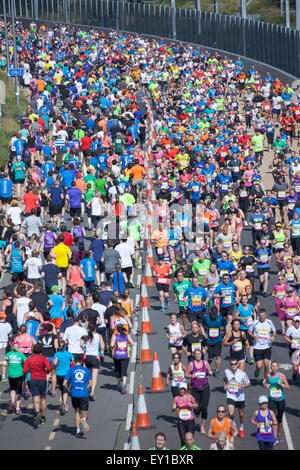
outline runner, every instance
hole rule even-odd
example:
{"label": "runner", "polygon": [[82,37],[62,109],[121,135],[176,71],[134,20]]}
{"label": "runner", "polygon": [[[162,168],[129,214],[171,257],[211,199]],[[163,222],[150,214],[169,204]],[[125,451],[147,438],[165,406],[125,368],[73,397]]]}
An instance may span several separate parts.
{"label": "runner", "polygon": [[63,386],[70,394],[72,403],[75,413],[75,418],[76,438],[83,438],[84,434],[81,428],[81,424],[84,431],[89,433],[90,427],[88,423],[87,424],[89,406],[88,391],[91,387],[92,378],[88,369],[81,365],[81,358],[74,356],[74,367],[69,369],[66,374],[63,382]]}
{"label": "runner", "polygon": [[194,411],[197,418],[201,413],[201,434],[205,434],[205,426],[208,414],[207,411],[209,402],[210,394],[210,388],[209,383],[207,377],[209,375],[213,375],[213,373],[208,362],[203,359],[203,352],[197,348],[194,353],[195,358],[188,366],[186,370],[186,378],[192,379],[190,381],[191,393],[195,400],[198,404]]}
{"label": "runner", "polygon": [[51,366],[47,358],[41,355],[43,347],[41,343],[37,343],[33,345],[32,350],[33,355],[27,358],[23,367],[23,373],[26,374],[30,373],[30,386],[29,386],[32,397],[34,411],[33,424],[35,428],[42,424],[46,423],[47,401],[46,403],[47,387],[46,373],[47,374],[51,372]]}
{"label": "runner", "polygon": [[277,333],[273,322],[266,317],[266,311],[263,309],[259,309],[258,315],[258,319],[255,320],[249,328],[248,333],[254,340],[254,356],[256,364],[255,377],[258,378],[263,365],[264,365],[264,375],[266,381],[267,375],[269,371],[269,363],[271,359],[272,349],[272,342],[274,342]]}
{"label": "runner", "polygon": [[194,436],[195,428],[195,420],[193,412],[194,408],[198,407],[198,405],[194,398],[191,394],[187,392],[187,384],[182,383],[179,388],[179,395],[174,397],[172,405],[172,411],[176,411],[178,419],[177,425],[180,439],[182,447],[185,443],[184,438],[186,432],[191,432]]}
{"label": "runner", "polygon": [[286,377],[283,373],[279,372],[279,367],[277,361],[272,361],[271,366],[271,370],[267,377],[267,379],[264,384],[265,387],[269,389],[268,404],[269,409],[273,411],[276,417],[278,424],[277,433],[277,437],[274,446],[280,442],[280,437],[282,426],[282,422],[283,414],[285,410],[285,390],[290,390],[290,387],[287,381]]}
{"label": "runner", "polygon": [[239,431],[239,435],[241,438],[245,438],[244,423],[245,395],[244,389],[250,386],[250,381],[247,375],[243,370],[238,368],[238,363],[236,359],[232,358],[230,360],[230,368],[224,370],[224,389],[226,393],[227,402],[229,417],[235,424],[234,414],[237,407],[238,411],[240,424]]}
{"label": "runner", "polygon": [[260,450],[273,450],[274,444],[277,439],[277,431],[278,425],[276,417],[273,411],[268,408],[268,398],[263,395],[259,395],[258,401],[260,408],[255,411],[251,419],[251,423],[257,427],[257,438],[258,446]]}

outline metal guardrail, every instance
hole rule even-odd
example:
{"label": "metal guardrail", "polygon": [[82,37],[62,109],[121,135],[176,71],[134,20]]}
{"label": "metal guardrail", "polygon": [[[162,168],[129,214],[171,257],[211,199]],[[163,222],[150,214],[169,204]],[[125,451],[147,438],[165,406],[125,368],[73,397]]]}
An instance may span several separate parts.
{"label": "metal guardrail", "polygon": [[[267,64],[286,72],[296,78],[300,77],[300,31],[251,19],[199,11],[195,9],[185,9],[175,8],[159,5],[111,0],[16,0],[16,16],[31,19],[59,22],[88,26],[94,26],[172,39],[196,44],[221,50]],[[7,12],[10,17],[11,0],[3,0],[7,5]],[[1,15],[3,4],[0,8]]]}

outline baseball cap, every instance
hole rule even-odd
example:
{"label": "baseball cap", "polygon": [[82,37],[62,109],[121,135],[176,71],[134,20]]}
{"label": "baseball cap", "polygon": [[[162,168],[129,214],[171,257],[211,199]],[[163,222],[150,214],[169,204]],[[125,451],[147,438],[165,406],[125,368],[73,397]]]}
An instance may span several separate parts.
{"label": "baseball cap", "polygon": [[258,399],[258,403],[260,404],[264,403],[268,403],[268,398],[265,396],[264,395],[260,395]]}
{"label": "baseball cap", "polygon": [[63,289],[59,286],[55,285],[51,287],[51,292],[57,292],[55,291],[60,290]]}
{"label": "baseball cap", "polygon": [[186,383],[182,383],[179,388],[183,388],[187,390],[187,384]]}
{"label": "baseball cap", "polygon": [[300,321],[300,316],[296,316],[292,319],[295,321]]}

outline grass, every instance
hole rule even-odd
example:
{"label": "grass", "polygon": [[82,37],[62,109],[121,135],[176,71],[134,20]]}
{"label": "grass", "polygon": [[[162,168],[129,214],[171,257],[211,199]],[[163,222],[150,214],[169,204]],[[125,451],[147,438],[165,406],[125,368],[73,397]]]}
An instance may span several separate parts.
{"label": "grass", "polygon": [[9,155],[9,143],[14,133],[20,131],[20,125],[19,121],[21,113],[27,111],[28,107],[28,102],[24,92],[20,87],[20,104],[19,108],[16,104],[15,87],[15,83],[13,78],[10,84],[6,72],[0,72],[0,80],[5,82],[6,86],[6,104],[2,106],[2,127],[0,131],[0,164],[4,165],[7,163]]}
{"label": "grass", "polygon": [[[247,15],[255,15],[255,20],[258,14],[258,20],[284,26],[285,24],[285,16],[281,16],[280,5],[279,3],[271,0],[252,0],[247,7]],[[218,0],[218,13],[223,14],[232,15],[240,13],[240,0]],[[201,11],[214,12],[214,4],[213,0],[201,0]],[[194,8],[194,0],[176,0],[176,8]],[[296,20],[295,17],[295,7],[294,3],[290,2],[290,19],[291,27],[294,28]],[[159,4],[167,6],[171,6],[169,1],[160,1]]]}

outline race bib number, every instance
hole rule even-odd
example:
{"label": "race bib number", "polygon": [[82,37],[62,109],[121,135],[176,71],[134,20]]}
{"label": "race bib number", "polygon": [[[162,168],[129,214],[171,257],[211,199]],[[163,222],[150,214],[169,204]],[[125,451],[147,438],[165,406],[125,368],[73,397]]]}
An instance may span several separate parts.
{"label": "race bib number", "polygon": [[276,399],[281,399],[282,397],[282,390],[277,388],[273,388],[271,389],[270,390],[270,394],[271,398]]}
{"label": "race bib number", "polygon": [[279,191],[278,194],[278,199],[282,199],[286,197],[286,195],[285,191]]}
{"label": "race bib number", "polygon": [[269,339],[269,331],[264,329],[259,329],[258,332],[258,337],[261,339],[265,340]]}
{"label": "race bib number", "polygon": [[192,343],[191,346],[192,353],[193,352],[198,349],[202,350],[201,349],[201,343]]}
{"label": "race bib number", "polygon": [[158,278],[158,281],[156,281],[160,284],[167,284],[167,279],[165,278]]}
{"label": "race bib number", "polygon": [[224,300],[223,298],[223,303],[227,305],[229,305],[231,302],[231,295],[225,295]]}
{"label": "race bib number", "polygon": [[265,435],[266,434],[272,434],[272,428],[269,424],[267,427],[266,423],[262,423],[261,427],[260,428],[260,433]]}
{"label": "race bib number", "polygon": [[238,351],[242,350],[242,342],[238,341],[238,342],[232,345],[232,349],[234,352],[238,352]]}
{"label": "race bib number", "polygon": [[204,378],[206,377],[206,373],[204,372],[197,372],[193,375],[195,375],[195,378]]}
{"label": "race bib number", "polygon": [[251,316],[246,318],[245,318],[244,322],[244,326],[246,327],[250,327],[252,325],[253,321]]}
{"label": "race bib number", "polygon": [[260,262],[263,264],[268,263],[268,255],[266,254],[262,254],[260,257]]}
{"label": "race bib number", "polygon": [[194,296],[192,299],[192,305],[195,306],[201,306],[201,301],[202,297],[200,296]]}
{"label": "race bib number", "polygon": [[192,419],[192,415],[190,410],[186,409],[181,409],[179,412],[179,418],[182,420],[190,420]]}
{"label": "race bib number", "polygon": [[209,337],[214,338],[220,337],[219,336],[219,329],[217,328],[210,328],[209,331]]}
{"label": "race bib number", "polygon": [[238,394],[239,390],[238,384],[234,383],[230,383],[232,382],[228,383],[228,392],[232,394]]}
{"label": "race bib number", "polygon": [[287,315],[291,317],[295,316],[296,314],[296,309],[294,308],[288,308],[286,312]]}
{"label": "race bib number", "polygon": [[254,271],[254,269],[252,265],[246,265],[246,272],[249,273],[253,273]]}
{"label": "race bib number", "polygon": [[126,350],[127,346],[127,343],[125,342],[119,342],[118,345],[118,349],[123,351]]}

